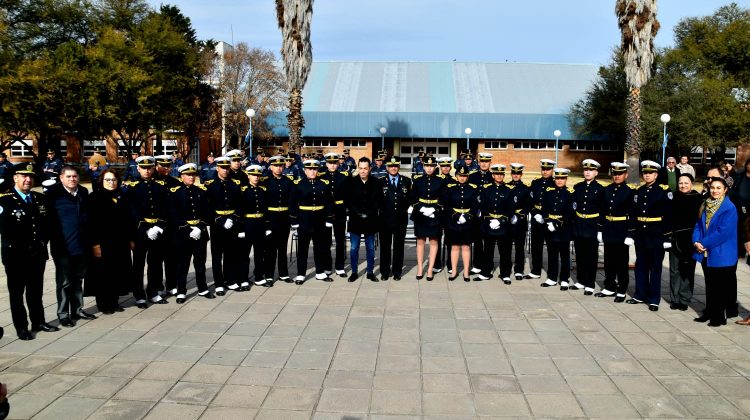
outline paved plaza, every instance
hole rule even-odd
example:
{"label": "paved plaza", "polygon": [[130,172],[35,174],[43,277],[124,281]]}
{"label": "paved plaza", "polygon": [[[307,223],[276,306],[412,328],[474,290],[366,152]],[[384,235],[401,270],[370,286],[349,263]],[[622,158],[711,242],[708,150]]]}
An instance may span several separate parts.
{"label": "paved plaza", "polygon": [[[445,273],[438,274],[433,282],[415,281],[413,242],[406,249],[408,271],[403,280],[375,284],[363,278],[352,284],[338,277],[332,284],[311,280],[301,286],[279,283],[273,288],[254,287],[250,292],[232,293],[210,301],[193,295],[185,304],[153,305],[141,311],[125,300],[126,311],[84,322],[56,333],[38,333],[35,341],[17,341],[11,322],[5,286],[0,294],[0,322],[7,330],[0,343],[0,380],[10,388],[11,418],[60,419],[278,419],[483,418],[488,417],[741,418],[750,416],[750,329],[733,324],[717,329],[691,321],[705,300],[702,276],[698,274],[695,302],[688,312],[673,311],[663,302],[659,312],[650,312],[645,305],[614,304],[612,300],[584,296],[582,292],[540,288],[538,280],[515,282],[508,287],[498,280],[479,282],[448,281]],[[54,265],[48,262],[44,297],[47,319],[55,325]],[[740,302],[750,302],[749,268],[743,263],[738,270]],[[88,310],[96,313],[92,298],[86,298]]]}

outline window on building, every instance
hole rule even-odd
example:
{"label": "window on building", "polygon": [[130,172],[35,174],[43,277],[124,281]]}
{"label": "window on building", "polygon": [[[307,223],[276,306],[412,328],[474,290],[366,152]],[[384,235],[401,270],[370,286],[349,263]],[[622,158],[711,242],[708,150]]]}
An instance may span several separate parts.
{"label": "window on building", "polygon": [[318,139],[304,139],[304,147],[336,147],[339,142],[335,139],[322,139],[316,138]]}
{"label": "window on building", "polygon": [[96,150],[99,150],[101,154],[105,155],[106,151],[106,144],[104,140],[83,140],[83,157],[87,158],[93,155]]}
{"label": "window on building", "polygon": [[153,141],[154,156],[165,154],[169,154],[170,155],[178,150],[178,144],[176,139],[162,139],[162,144],[160,149],[158,146],[156,141]]}
{"label": "window on building", "polygon": [[279,148],[284,147],[284,143],[282,139],[277,138],[273,138],[273,139],[267,141],[266,143],[267,147],[275,147]]}
{"label": "window on building", "polygon": [[10,156],[13,157],[32,157],[33,147],[33,140],[23,140],[14,142],[11,147]]}
{"label": "window on building", "polygon": [[619,149],[618,145],[612,142],[605,142],[583,141],[579,141],[570,143],[569,151],[618,151]]}
{"label": "window on building", "polygon": [[367,144],[366,140],[362,139],[345,139],[344,141],[343,139],[344,147],[349,148],[361,147],[365,147],[368,145]]}
{"label": "window on building", "polygon": [[[555,150],[555,142],[529,141],[518,141],[514,143],[514,149],[533,150]],[[561,149],[563,148],[563,143],[559,142],[558,148]]]}
{"label": "window on building", "polygon": [[484,144],[485,149],[507,149],[508,145],[508,141],[503,141],[495,140],[493,141],[485,141],[485,146]]}
{"label": "window on building", "polygon": [[400,148],[400,152],[401,156],[408,155],[410,155],[412,152],[412,147],[410,146],[401,146]]}

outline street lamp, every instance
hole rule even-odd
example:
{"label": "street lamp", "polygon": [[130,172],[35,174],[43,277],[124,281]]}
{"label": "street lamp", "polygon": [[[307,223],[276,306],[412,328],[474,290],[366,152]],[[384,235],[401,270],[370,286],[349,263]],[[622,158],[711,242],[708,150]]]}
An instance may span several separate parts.
{"label": "street lamp", "polygon": [[472,133],[472,129],[467,127],[464,131],[466,135],[466,147],[467,153],[470,149],[469,143],[470,135]]}
{"label": "street lamp", "polygon": [[381,150],[384,150],[384,137],[387,131],[388,130],[384,127],[380,127],[379,131],[381,135]]}
{"label": "street lamp", "polygon": [[247,146],[249,151],[249,155],[252,159],[253,154],[252,143],[252,119],[255,114],[255,110],[248,108],[245,113],[249,120],[249,126],[248,131],[245,137],[245,143]]}
{"label": "street lamp", "polygon": [[559,142],[559,138],[562,134],[560,130],[554,130],[553,135],[554,135],[556,139],[555,144],[555,158],[556,166],[560,166],[557,164],[558,160]]}
{"label": "street lamp", "polygon": [[664,126],[663,131],[662,155],[662,166],[664,166],[665,162],[665,151],[667,144],[668,138],[666,129],[667,125],[667,123],[671,120],[671,116],[670,115],[665,113],[660,116],[660,119]]}

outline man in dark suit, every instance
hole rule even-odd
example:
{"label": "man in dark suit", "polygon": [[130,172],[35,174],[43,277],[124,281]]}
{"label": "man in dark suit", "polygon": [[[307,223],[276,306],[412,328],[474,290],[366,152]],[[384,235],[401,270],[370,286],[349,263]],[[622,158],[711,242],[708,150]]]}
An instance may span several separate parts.
{"label": "man in dark suit", "polygon": [[676,159],[673,157],[668,157],[666,162],[666,166],[659,169],[656,183],[659,185],[665,185],[669,186],[669,190],[673,193],[677,190],[677,183],[681,174],[680,170],[676,166]]}
{"label": "man in dark suit", "polygon": [[[375,204],[383,201],[382,187],[378,179],[371,175],[371,164],[369,158],[363,157],[358,160],[357,174],[349,181],[347,190],[346,203],[349,216],[348,229],[350,236],[350,260],[352,268],[352,273],[349,279],[350,283],[358,278],[358,256],[361,236],[364,238],[366,249],[366,276],[370,281],[379,282],[374,273],[375,245],[375,235],[379,229],[378,219],[380,211],[379,207]],[[387,178],[385,174],[382,178]]]}
{"label": "man in dark suit", "polygon": [[392,274],[395,280],[400,280],[402,275],[404,254],[404,242],[408,220],[409,199],[412,189],[411,179],[399,174],[400,166],[400,157],[392,156],[386,163],[387,175],[380,179],[383,192],[383,200],[381,200],[380,225],[380,258],[381,280],[386,281]]}

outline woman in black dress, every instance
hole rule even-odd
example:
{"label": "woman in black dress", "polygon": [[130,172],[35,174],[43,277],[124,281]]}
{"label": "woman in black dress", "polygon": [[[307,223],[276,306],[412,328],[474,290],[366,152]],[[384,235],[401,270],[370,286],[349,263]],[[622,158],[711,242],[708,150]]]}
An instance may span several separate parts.
{"label": "woman in black dress", "polygon": [[438,240],[441,234],[441,219],[443,207],[441,201],[442,192],[445,186],[446,177],[435,172],[437,163],[434,157],[429,156],[423,160],[424,174],[414,175],[413,180],[412,200],[413,206],[411,217],[414,222],[414,233],[417,239],[417,272],[416,279],[420,281],[423,277],[424,249],[425,243],[429,242],[430,246],[428,262],[428,281],[433,280],[433,270],[437,254]]}
{"label": "woman in black dress", "polygon": [[92,257],[85,281],[85,296],[95,296],[97,305],[100,311],[105,314],[124,311],[119,304],[119,296],[128,295],[132,268],[131,249],[128,233],[128,219],[127,208],[124,202],[118,176],[112,170],[106,169],[100,175],[98,181],[99,187],[89,198],[92,245]]}

